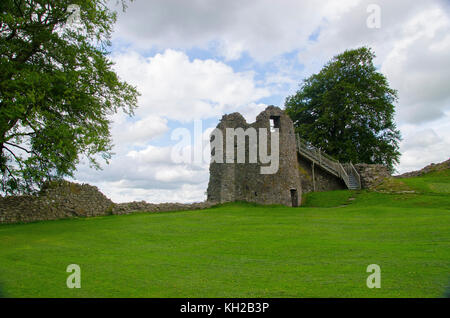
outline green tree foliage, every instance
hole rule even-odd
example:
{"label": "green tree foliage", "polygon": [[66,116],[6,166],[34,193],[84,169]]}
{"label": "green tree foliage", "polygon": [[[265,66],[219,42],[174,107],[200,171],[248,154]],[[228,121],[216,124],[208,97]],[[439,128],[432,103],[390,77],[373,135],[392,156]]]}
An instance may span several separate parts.
{"label": "green tree foliage", "polygon": [[400,133],[397,129],[393,119],[395,110],[394,104],[397,100],[397,92],[389,87],[386,77],[377,70],[373,63],[375,55],[370,48],[363,47],[355,50],[348,50],[336,56],[324,66],[320,72],[304,80],[296,94],[287,98],[285,103],[286,111],[292,119],[298,133],[307,141],[343,162],[366,163],[373,163],[386,164],[392,172],[394,166],[399,160],[400,154],[399,150]]}
{"label": "green tree foliage", "polygon": [[[112,68],[112,63],[108,58],[111,32],[117,13],[109,9],[109,0],[1,0],[0,5],[0,156],[1,192],[8,194],[33,192],[47,180],[72,175],[81,158],[87,158],[94,167],[99,168],[98,158],[109,159],[111,155],[110,115],[121,109],[131,115],[137,103],[138,92],[134,87],[120,80]],[[71,19],[76,23],[65,23]]]}

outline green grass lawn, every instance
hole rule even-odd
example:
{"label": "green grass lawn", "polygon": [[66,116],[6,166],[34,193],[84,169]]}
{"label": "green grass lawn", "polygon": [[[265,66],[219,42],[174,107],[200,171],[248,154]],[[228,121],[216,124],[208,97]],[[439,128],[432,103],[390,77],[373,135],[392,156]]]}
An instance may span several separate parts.
{"label": "green grass lawn", "polygon": [[[450,200],[448,194],[450,179],[448,173],[404,180],[406,185],[419,193],[390,194],[361,191],[340,191],[310,194],[304,197],[304,207],[261,206],[243,203],[228,204],[201,211],[135,214],[131,215],[84,218],[0,226],[0,283],[2,296],[13,297],[442,297],[450,280]],[[366,269],[369,264],[378,264],[381,268],[381,289],[366,288]],[[81,289],[68,289],[66,267],[74,263],[81,266]]]}

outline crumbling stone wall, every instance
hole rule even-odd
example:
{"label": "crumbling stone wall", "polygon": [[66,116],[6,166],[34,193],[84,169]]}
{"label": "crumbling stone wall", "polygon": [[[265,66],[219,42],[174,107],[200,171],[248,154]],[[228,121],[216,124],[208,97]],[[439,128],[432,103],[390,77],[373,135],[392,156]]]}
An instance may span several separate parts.
{"label": "crumbling stone wall", "polygon": [[117,214],[117,215],[134,213],[139,212],[156,212],[175,211],[194,210],[210,208],[218,203],[212,202],[207,202],[185,203],[162,203],[158,204],[148,203],[144,201],[136,201],[132,202],[126,203],[121,203],[115,204],[110,214]]}
{"label": "crumbling stone wall", "polygon": [[339,178],[322,169],[319,165],[314,165],[314,181],[313,183],[312,163],[307,159],[299,155],[298,158],[300,175],[303,193],[314,192],[338,190],[347,189],[347,187],[342,179]]}
{"label": "crumbling stone wall", "polygon": [[354,164],[355,168],[358,172],[360,176],[361,181],[361,185],[363,189],[373,189],[378,185],[383,182],[384,179],[391,176],[391,175],[387,167],[381,164]]}
{"label": "crumbling stone wall", "polygon": [[[217,127],[222,131],[223,139],[223,163],[211,162],[210,167],[210,178],[207,193],[208,201],[220,202],[244,201],[265,204],[280,204],[290,206],[300,206],[302,192],[297,159],[294,128],[291,119],[278,107],[270,106],[257,116],[255,123],[248,124],[240,113],[235,113],[223,116]],[[258,132],[260,128],[266,128],[268,133],[268,146],[269,152],[271,143],[270,124],[270,118],[276,118],[279,126],[279,170],[273,174],[261,174],[260,168],[265,165],[261,163],[258,153],[257,163],[249,163],[249,144],[247,139],[245,146],[246,159],[245,163],[226,163],[225,159],[226,153],[226,128],[241,128],[245,130],[253,126]],[[259,144],[259,134],[257,138]],[[237,147],[235,142],[235,152]],[[291,193],[295,193],[294,197]]]}
{"label": "crumbling stone wall", "polygon": [[83,217],[103,215],[113,207],[114,203],[105,196],[94,186],[86,184],[80,184],[63,181],[58,181],[45,184],[38,195],[10,196],[0,198],[0,223],[32,222],[42,220],[51,220],[72,217]]}
{"label": "crumbling stone wall", "polygon": [[59,181],[46,184],[37,195],[12,196],[0,197],[0,223],[16,223],[21,222],[25,223],[37,221],[52,220],[75,217],[84,217],[101,216],[115,214],[128,214],[138,212],[155,212],[188,210],[203,209],[213,206],[215,202],[204,202],[188,204],[172,203],[151,204],[144,201],[139,202],[121,203],[117,204],[113,202],[100,192],[97,187],[86,184],[81,184],[64,181]]}

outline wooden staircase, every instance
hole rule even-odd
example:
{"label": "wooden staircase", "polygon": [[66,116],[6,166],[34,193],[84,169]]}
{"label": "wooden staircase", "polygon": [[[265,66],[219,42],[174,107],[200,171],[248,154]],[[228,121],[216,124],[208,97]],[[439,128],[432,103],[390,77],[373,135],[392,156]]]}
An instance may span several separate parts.
{"label": "wooden staircase", "polygon": [[297,150],[301,156],[303,156],[309,160],[315,165],[319,166],[324,170],[333,175],[343,180],[348,189],[355,190],[361,189],[361,184],[360,177],[357,171],[351,162],[349,163],[341,163],[337,160],[326,154],[319,149],[311,145],[305,141],[301,139],[297,133],[296,137],[297,145]]}

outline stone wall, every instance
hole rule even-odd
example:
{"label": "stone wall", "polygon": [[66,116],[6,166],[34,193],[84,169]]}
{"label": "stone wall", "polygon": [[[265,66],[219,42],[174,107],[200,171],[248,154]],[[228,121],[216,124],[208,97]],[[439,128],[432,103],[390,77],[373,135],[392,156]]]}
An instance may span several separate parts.
{"label": "stone wall", "polygon": [[299,155],[298,157],[300,176],[302,185],[302,189],[303,193],[314,192],[338,190],[347,189],[346,185],[342,179],[338,178],[326,171],[321,168],[317,165],[314,166],[314,181],[313,183],[312,163],[307,159]]}
{"label": "stone wall", "polygon": [[126,214],[138,212],[156,212],[201,209],[213,206],[215,202],[205,202],[188,204],[172,203],[151,204],[144,201],[139,202],[121,203],[117,204],[113,202],[100,192],[97,187],[86,184],[80,184],[63,181],[47,183],[37,195],[15,196],[0,197],[0,223],[17,223],[21,222],[25,223],[37,221],[52,220],[75,217],[84,217],[101,216],[115,214]]}
{"label": "stone wall", "polygon": [[31,222],[41,220],[51,220],[72,217],[83,217],[103,215],[109,210],[113,209],[114,203],[101,193],[96,187],[86,184],[80,184],[63,181],[47,183],[37,195],[15,196],[0,197],[0,223]]}
{"label": "stone wall", "polygon": [[361,185],[363,189],[372,189],[379,185],[386,178],[391,176],[391,175],[387,167],[381,164],[354,164],[355,168],[358,172],[360,176],[361,180]]}
{"label": "stone wall", "polygon": [[[258,115],[254,123],[248,124],[240,113],[235,113],[223,116],[217,127],[222,131],[223,149],[223,163],[211,162],[210,167],[210,178],[207,191],[208,201],[222,202],[242,201],[253,202],[261,204],[280,204],[288,206],[298,206],[301,201],[301,186],[296,152],[294,128],[291,120],[279,107],[269,106]],[[249,137],[245,143],[245,152],[246,158],[245,163],[236,163],[237,146],[235,141],[235,163],[226,163],[226,140],[227,128],[241,128],[245,131],[250,128],[254,128],[258,133],[260,128],[265,128],[268,135],[268,148],[270,153],[271,136],[270,129],[270,120],[275,118],[279,128],[279,168],[277,172],[272,174],[261,174],[261,167],[269,165],[261,163],[258,153],[257,163],[250,163],[249,156]],[[258,144],[260,135],[257,135]],[[212,152],[215,150],[212,143]]]}
{"label": "stone wall", "polygon": [[207,202],[185,203],[162,203],[158,204],[148,203],[144,201],[136,201],[132,202],[126,203],[121,203],[115,204],[110,214],[127,214],[139,212],[155,212],[176,211],[193,210],[210,208],[218,203],[212,202]]}

